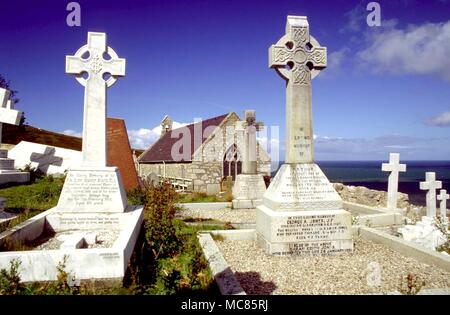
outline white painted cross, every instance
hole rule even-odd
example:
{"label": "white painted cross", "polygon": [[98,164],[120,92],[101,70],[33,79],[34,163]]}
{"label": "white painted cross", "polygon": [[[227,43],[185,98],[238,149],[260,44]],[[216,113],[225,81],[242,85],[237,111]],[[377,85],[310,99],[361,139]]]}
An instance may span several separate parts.
{"label": "white painted cross", "polygon": [[391,172],[388,179],[388,190],[387,209],[397,209],[398,190],[399,172],[406,172],[406,164],[399,164],[400,159],[400,155],[397,153],[390,153],[389,163],[382,163],[382,171]]}
{"label": "white painted cross", "polygon": [[313,140],[312,117],[312,101],[311,80],[318,75],[320,71],[326,67],[327,63],[327,51],[325,47],[320,47],[320,44],[309,33],[309,25],[306,16],[287,16],[286,33],[277,43],[269,48],[269,67],[275,69],[281,77],[287,81],[286,94],[286,152],[285,163],[313,163]]}
{"label": "white painted cross", "polygon": [[449,200],[450,199],[450,195],[446,193],[448,192],[447,191],[442,189],[441,191],[440,189],[440,193],[437,197],[437,201],[438,199],[440,202],[440,215],[442,222],[447,223],[448,225],[447,208],[447,200]]}
{"label": "white painted cross", "polygon": [[[88,32],[88,43],[77,51],[74,56],[66,56],[66,73],[74,74],[79,83],[85,87],[84,100],[83,143],[82,153],[83,155],[82,166],[91,167],[105,167],[107,164],[106,121],[107,106],[106,101],[106,89],[110,87],[117,81],[118,77],[125,77],[125,69],[126,63],[125,59],[119,58],[115,51],[107,45],[106,33],[100,33]],[[83,73],[89,74],[87,79],[83,79]],[[104,59],[109,55],[110,59]],[[110,78],[106,78],[109,74]]]}
{"label": "white painted cross", "polygon": [[420,182],[420,189],[423,190],[428,190],[426,197],[427,216],[433,219],[436,215],[436,189],[441,189],[442,187],[442,182],[440,181],[436,181],[435,176],[435,172],[426,172],[426,181],[424,182]]}
{"label": "white painted cross", "polygon": [[10,91],[6,89],[0,88],[0,144],[2,140],[2,127],[3,123],[6,123],[15,125],[19,125],[22,114],[21,112],[14,109],[13,101],[10,98]]}
{"label": "white painted cross", "polygon": [[245,149],[244,159],[242,163],[242,174],[257,174],[257,149],[256,132],[261,131],[264,126],[262,122],[256,122],[256,110],[245,110],[245,121],[243,125],[245,127],[244,138],[244,143]]}

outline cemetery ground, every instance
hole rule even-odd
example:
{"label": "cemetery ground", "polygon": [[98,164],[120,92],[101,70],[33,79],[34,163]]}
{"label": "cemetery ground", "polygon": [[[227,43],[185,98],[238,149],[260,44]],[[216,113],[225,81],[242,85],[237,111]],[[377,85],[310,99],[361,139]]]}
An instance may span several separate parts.
{"label": "cemetery ground", "polygon": [[[65,295],[80,294],[86,295],[105,294],[137,295],[141,294],[164,295],[203,292],[209,295],[219,294],[197,239],[197,233],[205,229],[223,229],[223,225],[217,225],[187,224],[181,220],[175,218],[175,213],[178,209],[176,203],[178,195],[168,183],[157,187],[148,186],[144,189],[137,189],[128,192],[129,204],[145,204],[144,222],[123,283],[113,285],[99,281],[85,281],[80,283],[76,281],[76,275],[66,269],[65,260],[61,261],[57,267],[58,273],[57,282],[21,283],[18,271],[21,261],[12,261],[9,270],[0,270],[0,294],[50,295],[59,294]],[[64,177],[45,176],[31,169],[32,181],[29,185],[23,185],[4,188],[0,190],[3,196],[7,197],[7,210],[18,214],[17,218],[0,224],[0,233],[56,205],[64,182]],[[0,251],[11,250],[30,250],[40,244],[32,243],[19,243],[10,241],[3,244]]]}
{"label": "cemetery ground", "polygon": [[[17,271],[21,261],[12,261],[9,270],[2,270],[0,276],[0,294],[22,294],[37,295],[60,294],[68,295],[79,294],[120,294],[124,295],[201,293],[209,296],[221,294],[197,239],[197,233],[211,232],[214,241],[234,273],[236,278],[247,294],[364,294],[400,292],[406,294],[415,294],[424,289],[450,288],[450,273],[401,254],[385,246],[369,241],[357,236],[355,242],[354,252],[338,256],[318,257],[275,257],[266,255],[252,240],[235,241],[222,237],[220,233],[214,234],[215,230],[227,230],[231,232],[253,227],[256,216],[256,209],[245,209],[233,210],[225,198],[216,196],[206,196],[200,193],[177,194],[168,183],[158,187],[148,186],[143,189],[135,189],[127,193],[130,204],[145,204],[145,220],[124,280],[122,284],[113,286],[97,281],[75,282],[76,276],[66,269],[65,260],[58,264],[58,278],[55,282],[23,284]],[[64,182],[64,177],[45,176],[29,169],[32,180],[30,184],[1,188],[0,193],[7,198],[7,211],[19,214],[17,218],[0,224],[0,233],[56,205]],[[39,244],[20,244],[11,242],[3,245],[0,250],[29,250]],[[382,271],[380,284],[372,286],[369,277],[378,267]],[[247,253],[253,259],[242,259],[242,253]],[[377,196],[366,200],[381,199]],[[354,195],[343,197],[355,199]],[[179,208],[181,202],[183,209]]]}

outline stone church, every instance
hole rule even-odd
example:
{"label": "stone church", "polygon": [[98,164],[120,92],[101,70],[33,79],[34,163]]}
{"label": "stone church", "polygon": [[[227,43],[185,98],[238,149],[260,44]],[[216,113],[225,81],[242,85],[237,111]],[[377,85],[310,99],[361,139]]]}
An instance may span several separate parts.
{"label": "stone church", "polygon": [[[226,114],[201,121],[172,130],[172,119],[166,115],[161,122],[161,137],[138,158],[140,176],[144,178],[151,178],[166,179],[178,183],[180,187],[190,191],[203,192],[210,194],[215,194],[221,191],[222,183],[227,177],[234,179],[242,170],[243,137],[244,131],[239,127],[242,122],[236,113],[232,112]],[[269,154],[257,142],[257,167],[258,173],[270,176],[270,170],[271,162]]]}

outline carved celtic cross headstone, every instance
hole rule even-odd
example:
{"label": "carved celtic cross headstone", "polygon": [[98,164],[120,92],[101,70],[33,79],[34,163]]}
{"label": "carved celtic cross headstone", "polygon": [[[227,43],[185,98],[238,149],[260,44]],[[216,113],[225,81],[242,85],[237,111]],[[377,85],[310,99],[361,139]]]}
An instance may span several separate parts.
{"label": "carved celtic cross headstone", "polygon": [[[83,146],[82,151],[83,155],[82,166],[91,167],[104,167],[107,165],[106,154],[107,150],[106,143],[106,89],[110,87],[117,81],[118,77],[125,76],[125,70],[126,60],[119,57],[112,48],[107,46],[107,39],[105,33],[100,33],[88,32],[88,43],[77,51],[74,56],[66,56],[66,73],[74,74],[79,83],[85,87],[84,102]],[[84,73],[88,74],[87,79],[83,78]]]}
{"label": "carved celtic cross headstone", "polygon": [[310,35],[307,17],[303,16],[287,16],[286,34],[274,45],[269,48],[269,66],[274,69],[287,81],[286,94],[286,152],[285,163],[313,163],[313,145],[312,112],[311,80],[319,74],[320,70],[325,68],[327,64],[327,51],[325,47],[321,47],[317,41]]}

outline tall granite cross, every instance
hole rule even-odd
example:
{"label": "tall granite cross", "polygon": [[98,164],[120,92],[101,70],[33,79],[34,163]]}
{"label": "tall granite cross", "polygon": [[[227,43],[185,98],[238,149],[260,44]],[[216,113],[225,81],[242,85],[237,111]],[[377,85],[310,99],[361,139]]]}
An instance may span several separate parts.
{"label": "tall granite cross", "polygon": [[257,174],[257,149],[256,132],[262,130],[264,126],[262,122],[256,122],[256,110],[245,110],[245,121],[243,125],[245,129],[244,136],[244,140],[245,152],[244,159],[242,163],[242,174]]}
{"label": "tall granite cross", "polygon": [[448,223],[447,210],[447,200],[449,200],[450,199],[450,195],[449,194],[448,195],[446,190],[440,190],[440,194],[437,196],[437,200],[441,201],[440,202],[440,215],[442,222]]}
{"label": "tall granite cross", "polygon": [[320,70],[325,68],[327,64],[327,51],[325,47],[320,47],[319,43],[309,33],[309,25],[306,16],[288,16],[286,27],[286,34],[274,45],[269,48],[269,66],[277,71],[281,77],[287,81],[286,92],[286,152],[285,163],[313,163],[313,140],[312,117],[312,101],[311,80],[319,74]]}
{"label": "tall granite cross", "polygon": [[[88,43],[77,51],[74,56],[66,56],[66,73],[74,74],[79,83],[85,87],[84,100],[84,107],[82,161],[82,166],[89,167],[106,167],[107,163],[106,120],[106,90],[114,84],[119,77],[125,76],[125,69],[126,63],[125,59],[119,58],[113,49],[107,45],[106,33],[100,33],[88,32]],[[83,78],[84,73],[88,73],[88,79]],[[109,54],[110,59],[107,58]]]}
{"label": "tall granite cross", "polygon": [[426,172],[426,181],[424,182],[420,182],[420,189],[423,190],[428,190],[426,197],[427,216],[433,218],[436,216],[436,189],[441,189],[442,187],[442,182],[440,181],[436,181],[435,174],[435,172]]}
{"label": "tall granite cross", "polygon": [[389,176],[388,183],[388,192],[387,209],[397,209],[398,186],[399,176],[399,172],[406,172],[406,164],[399,164],[400,159],[400,155],[397,153],[390,153],[389,163],[382,163],[382,171],[391,172]]}

